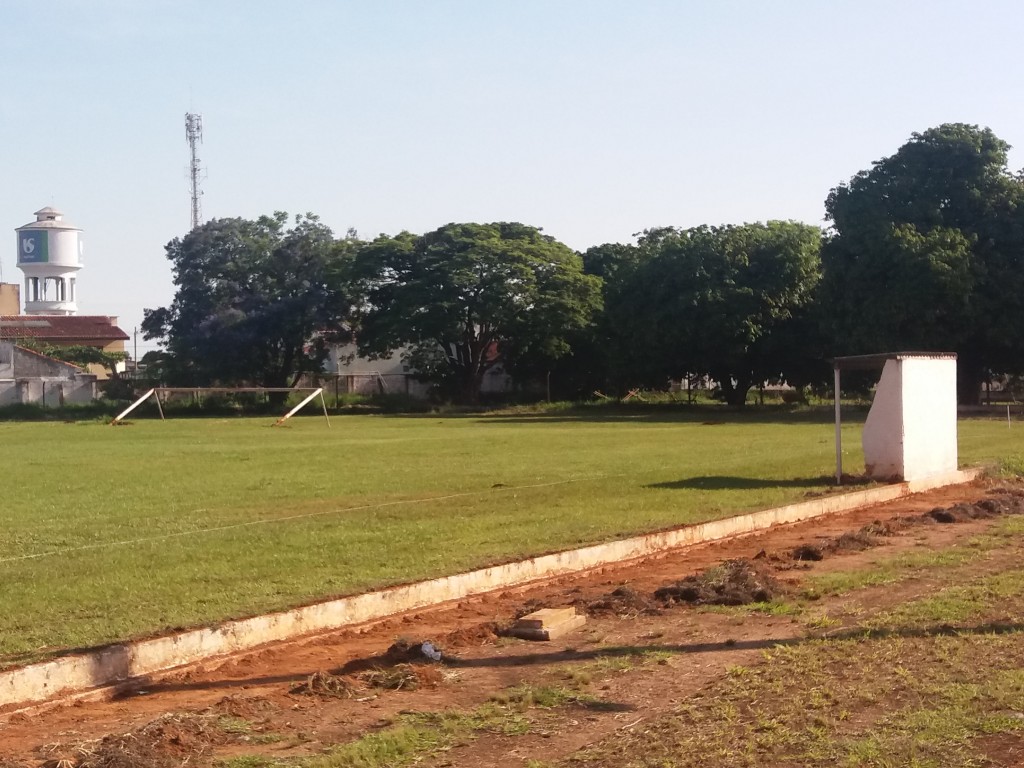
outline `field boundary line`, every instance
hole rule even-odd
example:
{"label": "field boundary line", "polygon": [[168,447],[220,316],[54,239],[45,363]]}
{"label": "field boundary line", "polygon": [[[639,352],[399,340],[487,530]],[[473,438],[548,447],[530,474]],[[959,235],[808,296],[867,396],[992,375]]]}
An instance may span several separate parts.
{"label": "field boundary line", "polygon": [[982,469],[967,469],[918,480],[818,498],[794,504],[580,548],[357,595],[166,636],[103,647],[87,652],[0,672],[0,708],[28,707],[48,700],[120,684],[212,658],[229,656],[265,645],[328,632],[496,590],[647,557],[698,544],[746,535],[781,525],[884,503],[936,488],[971,482],[984,474]]}

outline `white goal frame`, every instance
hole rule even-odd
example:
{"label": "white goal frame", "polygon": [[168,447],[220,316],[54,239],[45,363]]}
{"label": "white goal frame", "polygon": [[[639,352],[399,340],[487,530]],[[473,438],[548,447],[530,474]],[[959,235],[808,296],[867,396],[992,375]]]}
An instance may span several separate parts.
{"label": "white goal frame", "polygon": [[160,397],[161,395],[189,393],[196,395],[207,393],[213,394],[264,393],[296,393],[309,392],[308,396],[275,422],[273,426],[281,425],[309,403],[319,396],[323,411],[328,427],[330,427],[330,421],[322,387],[314,388],[237,387],[154,387],[146,392],[112,420],[111,425],[118,425],[129,414],[151,397],[155,399],[161,420],[166,420]]}

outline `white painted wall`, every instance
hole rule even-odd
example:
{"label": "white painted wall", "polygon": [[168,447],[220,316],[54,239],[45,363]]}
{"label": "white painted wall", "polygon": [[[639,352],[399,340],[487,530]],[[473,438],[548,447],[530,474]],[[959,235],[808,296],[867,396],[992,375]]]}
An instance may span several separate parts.
{"label": "white painted wall", "polygon": [[884,366],[863,431],[862,438],[866,475],[880,479],[903,478],[903,438],[902,381],[900,360],[887,360]]}
{"label": "white painted wall", "polygon": [[866,474],[872,478],[915,480],[956,470],[958,463],[957,426],[956,359],[921,356],[903,356],[886,361],[864,429],[862,438]]}
{"label": "white painted wall", "polygon": [[904,479],[911,480],[958,469],[956,359],[909,358],[902,360],[904,447]]}

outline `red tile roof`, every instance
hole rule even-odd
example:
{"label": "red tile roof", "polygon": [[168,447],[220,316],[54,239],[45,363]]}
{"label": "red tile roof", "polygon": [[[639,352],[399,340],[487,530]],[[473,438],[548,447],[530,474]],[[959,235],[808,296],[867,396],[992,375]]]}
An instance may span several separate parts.
{"label": "red tile roof", "polygon": [[39,315],[0,315],[0,339],[37,339],[50,342],[73,341],[98,341],[106,342],[129,339],[128,335],[115,324],[116,319],[108,316],[61,316]]}

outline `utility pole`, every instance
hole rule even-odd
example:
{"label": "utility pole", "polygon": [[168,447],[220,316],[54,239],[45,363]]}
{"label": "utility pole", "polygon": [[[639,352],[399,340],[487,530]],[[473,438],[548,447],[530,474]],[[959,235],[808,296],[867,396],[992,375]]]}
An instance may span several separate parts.
{"label": "utility pole", "polygon": [[136,326],[133,331],[133,341],[134,345],[133,358],[133,380],[137,379],[138,364],[137,345],[138,327]]}
{"label": "utility pole", "polygon": [[190,149],[190,155],[189,176],[191,192],[191,223],[193,231],[201,225],[201,204],[200,199],[202,195],[200,188],[201,175],[202,169],[198,153],[198,144],[202,142],[202,116],[194,113],[185,113],[186,136]]}

